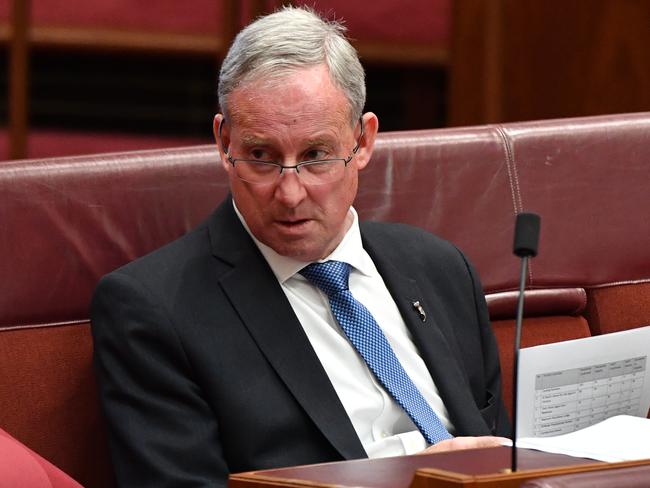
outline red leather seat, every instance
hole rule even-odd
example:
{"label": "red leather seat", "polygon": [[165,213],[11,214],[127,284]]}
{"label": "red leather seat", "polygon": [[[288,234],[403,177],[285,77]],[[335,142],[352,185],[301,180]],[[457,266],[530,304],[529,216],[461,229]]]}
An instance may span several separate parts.
{"label": "red leather seat", "polygon": [[81,488],[81,485],[53,465],[0,429],[0,482],[0,486],[6,487],[37,488]]}

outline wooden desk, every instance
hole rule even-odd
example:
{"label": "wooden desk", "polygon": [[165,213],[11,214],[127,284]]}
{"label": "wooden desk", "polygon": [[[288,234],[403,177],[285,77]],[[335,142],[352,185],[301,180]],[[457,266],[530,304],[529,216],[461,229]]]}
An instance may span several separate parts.
{"label": "wooden desk", "polygon": [[528,479],[551,475],[650,464],[650,460],[615,463],[605,463],[584,459],[523,449],[519,449],[518,456],[519,471],[509,474],[510,458],[510,448],[500,447],[416,456],[408,456],[340,462],[249,472],[231,475],[228,486],[233,488],[299,487],[322,488],[426,488],[476,487],[486,488],[517,487]]}

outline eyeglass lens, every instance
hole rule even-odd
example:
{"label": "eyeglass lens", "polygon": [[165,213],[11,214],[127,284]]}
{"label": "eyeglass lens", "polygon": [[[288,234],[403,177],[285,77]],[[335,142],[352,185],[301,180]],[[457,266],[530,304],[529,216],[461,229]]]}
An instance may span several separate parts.
{"label": "eyeglass lens", "polygon": [[346,160],[342,159],[326,160],[301,163],[295,167],[284,167],[276,163],[259,161],[241,160],[233,160],[237,176],[241,179],[253,183],[260,183],[265,184],[272,183],[279,179],[283,171],[288,170],[295,169],[303,182],[307,184],[323,184],[336,181],[341,178],[344,172]]}

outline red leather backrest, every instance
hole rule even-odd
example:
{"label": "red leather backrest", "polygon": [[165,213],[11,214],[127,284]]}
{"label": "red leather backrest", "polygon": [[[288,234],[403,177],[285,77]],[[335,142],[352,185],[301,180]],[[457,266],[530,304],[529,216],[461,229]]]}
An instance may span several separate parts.
{"label": "red leather backrest", "polygon": [[103,274],[180,236],[204,219],[227,193],[227,186],[216,150],[211,145],[173,150],[160,150],[93,156],[21,161],[0,164],[0,193],[2,200],[0,207],[0,252],[4,257],[0,264],[0,327],[10,327],[87,320],[89,301],[96,282]]}
{"label": "red leather backrest", "polygon": [[542,221],[539,255],[531,263],[531,282],[534,287],[590,287],[621,282],[650,281],[650,223],[647,213],[650,189],[650,113],[635,114],[508,124],[496,126],[390,133],[379,139],[376,156],[361,177],[361,187],[356,206],[364,218],[409,222],[428,229],[452,241],[465,251],[478,268],[486,290],[492,292],[516,289],[519,264],[511,253],[515,213],[524,210],[540,213]]}
{"label": "red leather backrest", "polygon": [[[539,255],[531,264],[531,284],[537,288],[586,288],[608,284],[650,281],[650,227],[647,216],[650,140],[650,113],[465,128],[386,133],[380,135],[371,164],[362,172],[359,195],[355,204],[362,218],[406,222],[426,228],[456,243],[473,261],[489,294],[516,289],[519,266],[511,251],[515,212],[522,210],[536,211],[543,217]],[[91,291],[101,275],[181,235],[207,216],[228,191],[218,154],[212,146],[79,157],[0,163],[0,254],[0,327],[85,320]]]}

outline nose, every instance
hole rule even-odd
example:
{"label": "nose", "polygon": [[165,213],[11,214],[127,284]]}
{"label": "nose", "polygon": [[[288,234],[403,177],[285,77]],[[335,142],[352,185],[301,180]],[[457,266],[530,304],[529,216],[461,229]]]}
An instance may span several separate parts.
{"label": "nose", "polygon": [[306,189],[295,169],[285,169],[282,173],[275,189],[275,198],[284,205],[291,208],[296,207],[306,197],[307,193]]}

